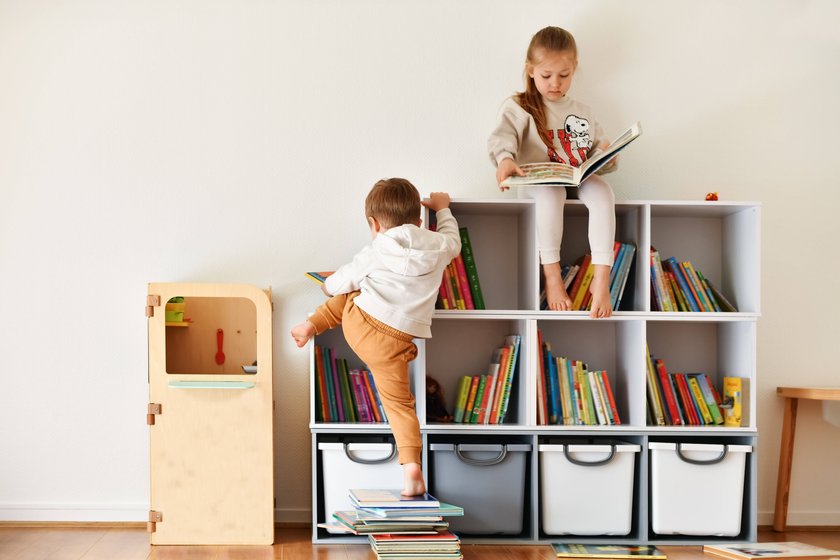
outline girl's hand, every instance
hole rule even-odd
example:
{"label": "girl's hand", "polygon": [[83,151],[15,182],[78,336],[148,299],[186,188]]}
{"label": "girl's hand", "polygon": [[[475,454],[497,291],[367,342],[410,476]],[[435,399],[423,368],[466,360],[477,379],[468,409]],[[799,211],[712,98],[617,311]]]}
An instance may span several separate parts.
{"label": "girl's hand", "polygon": [[[617,169],[618,159],[618,154],[612,158],[602,167],[596,172],[597,175],[601,175],[609,173],[614,171]],[[598,145],[598,150],[605,150],[609,146],[609,142],[603,141]]]}
{"label": "girl's hand", "polygon": [[509,187],[501,185],[501,182],[513,175],[522,176],[526,175],[523,170],[510,158],[506,158],[498,165],[496,175],[497,182],[501,191],[506,191]]}

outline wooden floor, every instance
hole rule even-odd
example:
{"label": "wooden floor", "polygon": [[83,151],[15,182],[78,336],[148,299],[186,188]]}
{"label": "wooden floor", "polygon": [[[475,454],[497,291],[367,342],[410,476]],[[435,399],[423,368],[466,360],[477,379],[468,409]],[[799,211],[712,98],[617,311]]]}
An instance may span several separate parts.
{"label": "wooden floor", "polygon": [[[272,559],[295,560],[375,560],[375,556],[367,545],[312,545],[310,528],[278,528],[274,545],[250,547],[236,546],[149,546],[149,535],[142,528],[50,527],[0,526],[0,560],[165,560],[174,559],[205,560],[268,560]],[[550,560],[554,558],[548,545],[511,546],[493,545],[463,545],[464,559],[501,560]],[[840,531],[793,530],[783,533],[760,530],[759,541],[797,541],[840,550]],[[708,560],[712,558],[702,554],[700,547],[662,547],[670,560]]]}

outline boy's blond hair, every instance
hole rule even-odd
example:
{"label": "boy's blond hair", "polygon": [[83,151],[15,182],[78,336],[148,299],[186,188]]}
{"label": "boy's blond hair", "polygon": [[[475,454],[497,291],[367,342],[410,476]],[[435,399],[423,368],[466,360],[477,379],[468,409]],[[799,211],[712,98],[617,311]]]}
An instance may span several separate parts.
{"label": "boy's blond hair", "polygon": [[365,200],[365,211],[366,217],[376,219],[382,227],[389,228],[405,224],[416,224],[420,217],[421,205],[419,192],[413,184],[404,178],[389,178],[378,181],[371,190]]}

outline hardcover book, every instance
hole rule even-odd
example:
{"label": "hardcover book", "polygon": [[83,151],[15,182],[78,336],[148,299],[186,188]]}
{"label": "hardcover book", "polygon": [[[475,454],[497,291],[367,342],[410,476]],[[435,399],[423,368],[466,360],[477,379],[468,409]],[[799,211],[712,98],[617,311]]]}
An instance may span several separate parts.
{"label": "hardcover book", "polygon": [[784,542],[750,543],[710,545],[703,545],[703,553],[735,560],[748,560],[770,558],[803,559],[832,558],[840,558],[840,551],[823,548],[799,542],[790,541]]}
{"label": "hardcover book", "polygon": [[634,140],[640,136],[642,131],[640,123],[636,122],[608,145],[604,150],[594,149],[587,160],[577,167],[562,163],[540,163],[524,164],[519,166],[526,176],[512,176],[502,181],[501,186],[512,187],[535,185],[578,186],[591,175],[599,170],[628,145]]}
{"label": "hardcover book", "polygon": [[652,559],[665,559],[666,555],[654,546],[630,545],[613,544],[605,545],[573,544],[552,543],[552,547],[557,557],[574,558],[629,558]]}
{"label": "hardcover book", "polygon": [[399,489],[350,489],[350,498],[354,505],[364,508],[436,508],[440,507],[440,502],[428,493],[416,496],[405,496],[401,494]]}

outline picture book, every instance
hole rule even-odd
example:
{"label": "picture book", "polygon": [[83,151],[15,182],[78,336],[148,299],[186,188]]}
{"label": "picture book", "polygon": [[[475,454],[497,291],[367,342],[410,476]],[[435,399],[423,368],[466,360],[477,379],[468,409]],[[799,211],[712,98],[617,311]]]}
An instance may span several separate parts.
{"label": "picture book", "polygon": [[840,558],[840,551],[823,548],[799,542],[788,541],[787,542],[746,543],[711,545],[703,545],[703,552],[712,555],[737,560],[748,560],[768,558],[803,559],[834,558]]}
{"label": "picture book", "polygon": [[305,275],[310,279],[318,284],[324,284],[326,278],[333,274],[330,272],[306,272]]}
{"label": "picture book", "polygon": [[514,187],[536,185],[578,186],[591,175],[599,170],[628,145],[634,140],[640,136],[642,131],[640,123],[636,122],[616,138],[603,150],[593,149],[588,159],[577,168],[564,163],[540,163],[524,164],[519,166],[526,176],[512,176],[502,181],[501,186]]}
{"label": "picture book", "polygon": [[383,508],[377,507],[368,507],[360,508],[365,514],[369,514],[384,518],[400,518],[418,516],[434,515],[447,516],[464,516],[464,508],[441,502],[439,507],[415,507],[411,506],[403,507],[387,507]]}
{"label": "picture book", "polygon": [[405,496],[400,494],[401,490],[397,489],[350,489],[350,498],[354,505],[364,508],[438,508],[442,504],[428,493],[416,496]]}
{"label": "picture book", "polygon": [[660,550],[654,546],[613,544],[603,545],[577,544],[552,543],[552,548],[557,557],[574,558],[629,558],[652,559],[665,559],[666,555]]}

